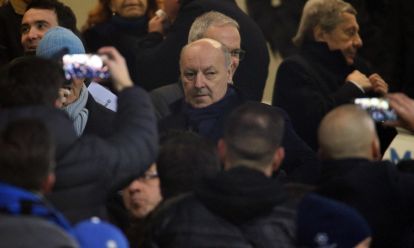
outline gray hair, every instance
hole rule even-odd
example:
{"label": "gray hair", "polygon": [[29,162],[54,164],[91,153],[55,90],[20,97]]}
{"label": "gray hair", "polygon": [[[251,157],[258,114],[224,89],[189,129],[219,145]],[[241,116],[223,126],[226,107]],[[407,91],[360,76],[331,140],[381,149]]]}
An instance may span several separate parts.
{"label": "gray hair", "polygon": [[184,51],[189,47],[194,45],[196,43],[200,42],[204,42],[206,41],[213,45],[219,45],[219,47],[221,50],[223,54],[225,59],[225,63],[226,69],[228,69],[230,68],[232,64],[232,60],[230,52],[226,46],[225,46],[221,43],[215,40],[208,38],[203,38],[190,43],[189,43],[182,48],[180,55],[180,62],[181,64],[181,59]]}
{"label": "gray hair", "polygon": [[235,27],[239,30],[240,28],[238,22],[233,19],[219,12],[215,11],[210,11],[196,18],[194,22],[193,22],[189,32],[188,39],[188,43],[198,40],[202,38],[205,38],[204,35],[207,30],[210,26],[220,26],[231,25]]}
{"label": "gray hair", "polygon": [[358,13],[353,6],[341,0],[309,0],[305,5],[303,10],[301,19],[298,30],[295,36],[292,40],[295,45],[299,47],[306,41],[310,41],[314,40],[313,31],[315,27],[320,26],[323,31],[328,33],[335,29],[338,24],[342,22],[342,13],[349,13],[355,15]]}

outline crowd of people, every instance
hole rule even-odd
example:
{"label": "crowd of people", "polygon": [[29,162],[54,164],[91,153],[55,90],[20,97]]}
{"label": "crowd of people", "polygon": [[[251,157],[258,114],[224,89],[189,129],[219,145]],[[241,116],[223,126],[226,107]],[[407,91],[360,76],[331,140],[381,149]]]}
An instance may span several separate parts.
{"label": "crowd of people", "polygon": [[[414,247],[414,196],[411,192],[414,187],[413,162],[407,159],[402,166],[382,159],[385,150],[395,137],[397,127],[414,132],[414,100],[390,86],[372,62],[358,56],[358,51],[363,45],[357,8],[343,0],[291,1],[301,9],[289,9],[290,17],[263,28],[265,16],[258,6],[266,1],[247,1],[252,17],[244,13],[233,0],[98,0],[81,32],[76,29],[76,14],[59,0],[8,0],[0,8],[0,236],[7,247],[316,247],[321,248]],[[261,103],[269,62],[266,39],[272,42],[272,49],[283,49],[286,56],[278,69],[272,105]],[[379,122],[360,106],[352,103],[354,98],[378,97],[398,118]],[[97,68],[75,58],[91,58],[104,65]],[[89,73],[64,71],[80,65]],[[293,38],[290,43],[279,34],[284,33]],[[110,77],[95,77],[103,71]],[[66,55],[75,55],[69,60],[61,59]],[[109,107],[106,100],[117,102]],[[267,32],[280,28],[274,35]]]}

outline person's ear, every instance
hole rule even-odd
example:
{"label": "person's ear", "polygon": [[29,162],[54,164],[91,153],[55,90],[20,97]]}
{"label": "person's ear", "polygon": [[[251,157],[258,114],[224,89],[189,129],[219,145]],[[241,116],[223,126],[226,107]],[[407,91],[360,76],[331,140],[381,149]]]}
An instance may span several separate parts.
{"label": "person's ear", "polygon": [[272,168],[274,172],[278,170],[284,159],[285,155],[285,151],[283,147],[280,147],[276,149],[274,153],[272,165]]}
{"label": "person's ear", "polygon": [[374,138],[371,145],[372,152],[372,156],[373,160],[381,160],[382,156],[380,150],[380,143],[378,138]]}
{"label": "person's ear", "polygon": [[227,146],[224,140],[224,139],[221,138],[218,142],[217,147],[217,149],[220,160],[224,165],[224,167],[226,163],[225,163],[227,151]]}
{"label": "person's ear", "polygon": [[46,194],[52,191],[52,189],[55,183],[55,174],[52,172],[51,171],[43,181],[41,184],[41,192],[44,194]]}
{"label": "person's ear", "polygon": [[321,25],[317,25],[313,30],[313,36],[315,41],[320,42],[324,42],[325,40],[325,33],[320,26]]}
{"label": "person's ear", "polygon": [[227,82],[229,83],[233,81],[233,76],[235,72],[236,68],[233,62],[229,65],[231,66],[228,66],[227,75]]}

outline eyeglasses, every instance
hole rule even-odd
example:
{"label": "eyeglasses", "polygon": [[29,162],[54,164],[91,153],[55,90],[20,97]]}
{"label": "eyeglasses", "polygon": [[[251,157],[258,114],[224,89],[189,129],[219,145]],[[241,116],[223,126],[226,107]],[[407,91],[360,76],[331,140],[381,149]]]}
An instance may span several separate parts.
{"label": "eyeglasses", "polygon": [[143,181],[154,179],[159,177],[158,173],[156,172],[146,172],[146,173],[137,179],[140,180],[145,180]]}
{"label": "eyeglasses", "polygon": [[246,53],[247,52],[241,49],[233,49],[235,50],[231,50],[230,53],[232,57],[237,57],[240,61],[244,59]]}

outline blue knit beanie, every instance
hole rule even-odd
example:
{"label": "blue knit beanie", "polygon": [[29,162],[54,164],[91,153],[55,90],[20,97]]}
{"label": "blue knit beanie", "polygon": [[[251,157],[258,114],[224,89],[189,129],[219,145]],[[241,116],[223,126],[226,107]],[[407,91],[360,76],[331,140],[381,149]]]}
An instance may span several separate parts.
{"label": "blue knit beanie", "polygon": [[59,26],[50,29],[47,31],[41,40],[36,50],[36,56],[51,59],[59,59],[55,56],[61,56],[65,54],[84,54],[85,50],[82,41],[70,30]]}
{"label": "blue knit beanie", "polygon": [[350,248],[355,246],[372,235],[369,227],[364,218],[354,209],[344,204],[311,193],[304,197],[298,207],[297,224],[297,235],[298,247],[321,248],[335,247],[336,248]]}

